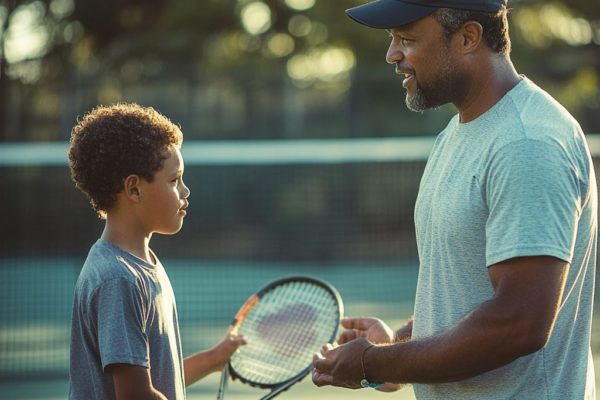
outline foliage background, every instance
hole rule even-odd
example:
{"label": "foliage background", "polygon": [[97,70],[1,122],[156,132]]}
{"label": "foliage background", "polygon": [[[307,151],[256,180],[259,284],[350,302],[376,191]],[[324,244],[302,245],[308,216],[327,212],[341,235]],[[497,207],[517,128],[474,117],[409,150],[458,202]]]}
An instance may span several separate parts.
{"label": "foliage background", "polygon": [[[345,16],[343,10],[362,2],[353,0],[115,0],[0,0],[0,141],[65,141],[75,120],[96,105],[124,101],[134,101],[155,107],[181,125],[187,140],[377,137],[434,134],[443,127],[454,110],[450,106],[420,115],[405,110],[401,82],[383,59],[388,45],[387,33],[358,25]],[[517,68],[547,90],[578,118],[586,132],[600,132],[600,8],[595,0],[515,0],[509,2],[514,61]]]}

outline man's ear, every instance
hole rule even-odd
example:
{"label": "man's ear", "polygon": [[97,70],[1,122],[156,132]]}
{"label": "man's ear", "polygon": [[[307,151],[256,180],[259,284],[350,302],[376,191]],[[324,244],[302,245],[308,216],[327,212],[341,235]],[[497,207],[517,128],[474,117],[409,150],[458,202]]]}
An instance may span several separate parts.
{"label": "man's ear", "polygon": [[141,195],[140,180],[139,176],[135,175],[130,175],[125,178],[124,183],[124,193],[127,198],[132,201],[138,203],[141,199]]}
{"label": "man's ear", "polygon": [[482,25],[478,22],[474,21],[466,21],[463,25],[459,32],[461,40],[462,40],[461,44],[464,54],[471,53],[478,49],[482,45],[483,41],[483,29]]}

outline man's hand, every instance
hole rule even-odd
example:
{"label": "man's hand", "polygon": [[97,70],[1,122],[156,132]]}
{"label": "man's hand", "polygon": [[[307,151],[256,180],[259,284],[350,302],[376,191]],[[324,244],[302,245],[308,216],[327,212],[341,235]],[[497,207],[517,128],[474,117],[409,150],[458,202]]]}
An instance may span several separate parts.
{"label": "man's hand", "polygon": [[337,340],[339,344],[347,343],[358,338],[366,338],[370,343],[385,344],[389,344],[393,343],[395,339],[395,332],[390,328],[380,319],[367,317],[363,317],[361,318],[344,318],[341,323],[345,330],[340,335]]}
{"label": "man's hand", "polygon": [[[366,338],[370,343],[385,344],[391,344],[396,340],[397,336],[392,329],[387,326],[383,321],[377,318],[367,317],[359,318],[346,318],[342,320],[342,326],[347,329],[340,334],[337,340],[339,344],[343,344],[359,338]],[[392,392],[400,389],[402,385],[390,383],[386,383],[377,388],[378,391],[385,392]],[[410,338],[410,333],[407,333],[406,337]],[[413,329],[411,324],[409,332]],[[410,340],[405,338],[403,340]]]}
{"label": "man's hand", "polygon": [[353,389],[361,388],[360,382],[363,378],[363,372],[361,364],[361,357],[364,350],[372,344],[362,337],[347,343],[334,348],[331,344],[324,345],[319,353],[316,353],[313,358],[313,364],[314,368],[312,374],[313,383],[318,386],[324,386],[329,385]]}

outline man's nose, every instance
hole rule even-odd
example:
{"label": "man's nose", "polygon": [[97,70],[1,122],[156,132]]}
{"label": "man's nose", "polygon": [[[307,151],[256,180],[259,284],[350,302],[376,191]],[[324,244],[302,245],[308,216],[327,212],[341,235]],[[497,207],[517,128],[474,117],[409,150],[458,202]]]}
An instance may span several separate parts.
{"label": "man's nose", "polygon": [[399,46],[392,41],[390,45],[386,54],[386,62],[390,64],[396,64],[401,61],[403,60],[404,56],[403,52],[400,50],[400,46]]}

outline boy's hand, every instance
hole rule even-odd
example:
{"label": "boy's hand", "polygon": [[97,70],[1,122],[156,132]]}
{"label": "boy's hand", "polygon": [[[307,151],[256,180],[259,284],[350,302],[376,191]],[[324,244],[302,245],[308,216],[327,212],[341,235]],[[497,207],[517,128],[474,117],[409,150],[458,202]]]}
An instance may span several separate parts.
{"label": "boy's hand", "polygon": [[214,346],[215,360],[218,366],[218,370],[220,370],[224,367],[226,363],[239,347],[246,344],[246,341],[243,335],[235,333],[232,327],[229,327],[226,334],[222,340]]}

